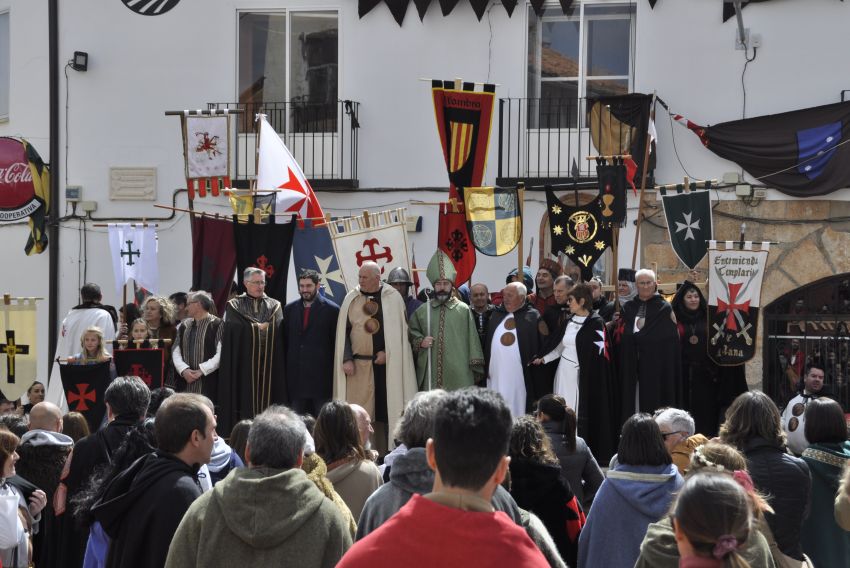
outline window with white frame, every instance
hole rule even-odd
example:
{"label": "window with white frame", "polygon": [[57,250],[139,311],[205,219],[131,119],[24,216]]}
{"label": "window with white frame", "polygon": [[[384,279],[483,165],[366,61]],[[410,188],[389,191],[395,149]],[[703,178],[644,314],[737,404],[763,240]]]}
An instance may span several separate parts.
{"label": "window with white frame", "polygon": [[[338,73],[338,12],[330,11],[293,11],[266,13],[244,12],[238,13],[238,101],[249,106],[249,114],[261,109],[269,114],[269,119],[278,132],[335,132],[337,127]],[[240,121],[242,131],[250,130],[250,121]]]}
{"label": "window with white frame", "polygon": [[0,121],[8,120],[9,116],[10,74],[10,16],[9,11],[0,12]]}
{"label": "window with white frame", "polygon": [[539,18],[529,6],[528,21],[528,125],[532,128],[576,128],[579,124],[582,98],[595,96],[624,94],[630,92],[632,71],[632,52],[635,13],[633,4],[606,2],[576,2],[566,14],[559,7],[551,7]]}

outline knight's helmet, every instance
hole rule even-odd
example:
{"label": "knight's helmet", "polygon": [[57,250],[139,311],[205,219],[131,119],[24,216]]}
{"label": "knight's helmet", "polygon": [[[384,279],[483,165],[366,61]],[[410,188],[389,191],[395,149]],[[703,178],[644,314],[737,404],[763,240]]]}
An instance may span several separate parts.
{"label": "knight's helmet", "polygon": [[389,273],[386,282],[389,284],[400,283],[409,285],[413,284],[408,272],[405,268],[401,267],[394,267]]}

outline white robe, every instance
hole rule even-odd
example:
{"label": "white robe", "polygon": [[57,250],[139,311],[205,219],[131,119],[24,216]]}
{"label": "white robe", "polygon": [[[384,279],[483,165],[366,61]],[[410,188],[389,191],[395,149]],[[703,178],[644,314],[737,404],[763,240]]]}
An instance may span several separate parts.
{"label": "white robe", "polygon": [[[513,314],[508,314],[501,322],[493,335],[490,353],[488,387],[500,393],[505,400],[514,417],[524,416],[526,407],[526,389],[516,329],[508,330],[505,326],[506,322],[515,320]],[[507,347],[501,343],[501,337],[506,334],[514,335],[514,342]]]}
{"label": "white robe", "polygon": [[559,345],[543,358],[546,364],[560,357],[556,373],[553,391],[564,398],[568,406],[574,410],[578,417],[579,411],[579,365],[576,344],[576,337],[587,317],[573,316],[567,325],[563,339]]}
{"label": "white robe", "polygon": [[58,405],[63,412],[67,412],[68,408],[60,376],[59,365],[56,359],[65,359],[81,351],[81,336],[88,327],[97,326],[103,331],[106,351],[111,354],[112,348],[112,342],[115,338],[115,327],[109,312],[100,308],[76,308],[69,311],[62,323],[60,334],[48,385],[45,400]]}
{"label": "white robe", "polygon": [[[799,456],[810,444],[805,436],[805,409],[808,401],[812,400],[812,397],[804,397],[801,393],[790,400],[782,413],[781,420],[783,429],[787,435],[787,446],[793,453]],[[793,413],[796,405],[799,414]]]}

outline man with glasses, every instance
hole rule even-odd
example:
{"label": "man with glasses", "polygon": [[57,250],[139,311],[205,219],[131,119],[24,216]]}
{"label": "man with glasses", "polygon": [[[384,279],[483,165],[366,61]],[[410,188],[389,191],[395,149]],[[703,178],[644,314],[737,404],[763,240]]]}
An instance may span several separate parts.
{"label": "man with glasses", "polygon": [[363,406],[374,421],[375,448],[383,455],[388,449],[388,433],[393,431],[406,403],[417,392],[412,353],[408,338],[408,330],[404,300],[394,288],[381,282],[381,270],[376,262],[365,261],[359,271],[359,285],[347,294],[342,304],[336,330],[333,398]]}
{"label": "man with glasses", "polygon": [[286,392],[281,325],[283,318],[282,306],[278,301],[265,294],[266,274],[261,268],[249,267],[244,270],[243,277],[246,292],[228,301],[225,312],[218,402],[220,406],[218,417],[221,431],[229,432],[232,425],[241,420],[252,418],[271,405],[285,402]]}
{"label": "man with glasses", "polygon": [[186,299],[186,312],[188,317],[181,322],[178,328],[174,346],[171,354],[176,372],[179,376],[177,383],[178,390],[202,394],[214,401],[218,400],[218,374],[221,352],[222,320],[210,312],[214,305],[211,295],[204,291],[197,291],[189,294]]}
{"label": "man with glasses", "polygon": [[668,452],[679,471],[683,477],[690,462],[691,456],[695,448],[710,441],[704,435],[695,433],[695,423],[693,417],[686,411],[675,408],[666,408],[656,413],[655,420],[660,429]]}
{"label": "man with glasses", "polygon": [[658,294],[656,274],[651,270],[641,269],[634,275],[638,295],[624,304],[621,315],[623,320],[622,335],[619,347],[619,365],[622,399],[622,420],[624,421],[636,412],[653,412],[657,409],[677,406],[681,395],[681,352],[676,321],[671,305]]}

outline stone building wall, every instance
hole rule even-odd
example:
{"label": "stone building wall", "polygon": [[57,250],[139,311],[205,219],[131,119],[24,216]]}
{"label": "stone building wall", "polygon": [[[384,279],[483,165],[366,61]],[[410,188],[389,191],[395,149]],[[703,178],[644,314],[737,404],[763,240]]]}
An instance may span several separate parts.
{"label": "stone building wall", "polygon": [[[746,223],[746,240],[776,242],[771,247],[762,289],[760,317],[755,356],[747,365],[747,380],[752,387],[761,388],[762,380],[763,323],[761,315],[767,305],[783,295],[797,288],[837,274],[850,272],[850,203],[841,201],[814,200],[763,201],[749,204],[737,200],[721,202],[714,207],[714,235],[717,240],[739,240],[742,222]],[[670,244],[661,203],[651,191],[646,197],[645,210],[646,217],[641,227],[642,266],[656,268],[660,283],[680,282],[686,278],[695,279],[676,256]],[[707,281],[707,256],[697,267],[696,282]]]}

